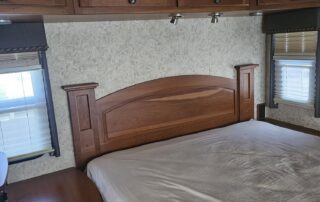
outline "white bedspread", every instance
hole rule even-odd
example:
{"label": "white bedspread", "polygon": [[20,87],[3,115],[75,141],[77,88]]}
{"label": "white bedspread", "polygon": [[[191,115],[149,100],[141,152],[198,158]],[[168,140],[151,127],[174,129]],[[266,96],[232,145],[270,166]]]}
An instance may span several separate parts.
{"label": "white bedspread", "polygon": [[212,202],[216,201],[253,202],[281,202],[320,202],[320,138],[271,125],[263,122],[250,121],[223,128],[216,129],[166,141],[147,145],[102,156],[89,163],[87,168],[88,176],[95,182],[105,201],[112,202],[176,202],[180,201],[187,202]]}

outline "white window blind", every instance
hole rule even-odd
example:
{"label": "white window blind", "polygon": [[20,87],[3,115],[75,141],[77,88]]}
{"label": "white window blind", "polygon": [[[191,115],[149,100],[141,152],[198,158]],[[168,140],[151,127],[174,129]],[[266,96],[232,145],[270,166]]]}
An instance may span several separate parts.
{"label": "white window blind", "polygon": [[314,107],[315,91],[315,66],[316,60],[317,40],[318,32],[297,32],[295,33],[283,33],[274,35],[274,39],[275,53],[273,57],[275,64],[275,97],[274,99],[275,103],[282,103],[293,104],[305,107]]}
{"label": "white window blind", "polygon": [[318,33],[317,31],[314,31],[310,32],[301,32],[287,33],[283,33],[275,34],[274,37],[275,55],[275,59],[278,58],[285,58],[289,59],[294,58],[300,58],[304,59],[307,58],[311,59],[310,58],[314,59],[316,55],[317,45],[317,39]]}
{"label": "white window blind", "polygon": [[0,55],[0,150],[6,153],[10,160],[17,160],[49,152],[53,150],[52,148],[46,101],[42,70],[37,53],[21,53],[19,54],[12,54]]}

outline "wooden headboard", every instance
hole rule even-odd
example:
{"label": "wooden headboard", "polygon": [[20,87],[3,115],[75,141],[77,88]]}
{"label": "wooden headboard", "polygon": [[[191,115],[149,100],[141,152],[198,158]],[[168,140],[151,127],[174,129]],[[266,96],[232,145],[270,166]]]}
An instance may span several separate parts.
{"label": "wooden headboard", "polygon": [[96,83],[91,83],[63,86],[63,89],[67,91],[71,119],[76,165],[82,168],[92,159],[103,154],[144,144],[167,139],[231,124],[253,118],[254,104],[253,86],[254,68],[258,65],[243,65],[236,66],[237,72],[237,79],[233,79],[211,76],[192,75],[186,76],[180,76],[165,78],[149,81],[126,88],[96,100],[94,89],[99,85]]}

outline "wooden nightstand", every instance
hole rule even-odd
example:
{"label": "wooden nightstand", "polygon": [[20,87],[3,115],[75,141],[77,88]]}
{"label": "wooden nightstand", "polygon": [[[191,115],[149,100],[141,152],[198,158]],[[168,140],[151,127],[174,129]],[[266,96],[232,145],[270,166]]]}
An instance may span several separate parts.
{"label": "wooden nightstand", "polygon": [[8,201],[13,202],[101,202],[102,200],[100,194],[97,189],[93,182],[81,171],[74,168],[68,169],[45,175],[27,180],[11,184],[9,184],[7,188],[8,196]]}

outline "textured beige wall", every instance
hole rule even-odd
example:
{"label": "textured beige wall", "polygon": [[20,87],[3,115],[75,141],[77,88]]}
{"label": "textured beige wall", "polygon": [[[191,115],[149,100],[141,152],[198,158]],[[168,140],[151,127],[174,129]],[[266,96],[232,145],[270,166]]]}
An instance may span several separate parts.
{"label": "textured beige wall", "polygon": [[133,84],[162,77],[187,74],[207,74],[235,78],[235,72],[233,65],[251,63],[263,64],[257,69],[255,78],[256,88],[256,102],[263,102],[264,82],[264,61],[265,37],[261,32],[261,17],[239,17],[237,18],[222,18],[219,24],[210,24],[210,19],[191,19],[181,20],[177,26],[171,25],[168,20],[137,21],[107,22],[68,23],[59,23],[45,24],[49,46],[47,55],[55,109],[61,152],[61,157],[57,158],[45,156],[38,159],[10,166],[9,175],[9,182],[17,181],[74,166],[74,161],[72,141],[66,94],[61,88],[62,85],[86,82],[98,82],[100,86],[96,92],[97,98]]}
{"label": "textured beige wall", "polygon": [[279,104],[279,108],[277,109],[271,109],[267,108],[266,113],[266,117],[286,122],[297,125],[299,125],[310,128],[320,131],[320,118],[315,118],[314,115],[314,109],[307,109],[296,107],[291,105]]}

